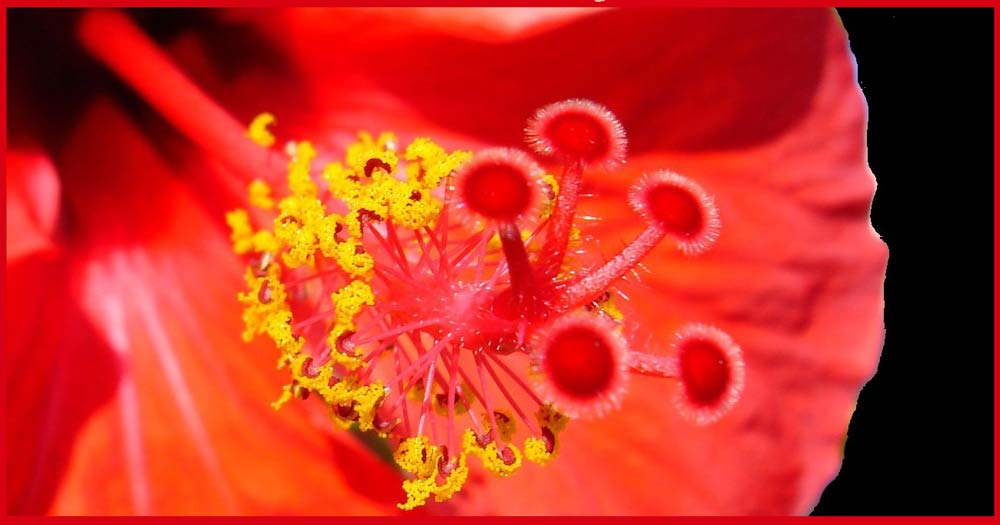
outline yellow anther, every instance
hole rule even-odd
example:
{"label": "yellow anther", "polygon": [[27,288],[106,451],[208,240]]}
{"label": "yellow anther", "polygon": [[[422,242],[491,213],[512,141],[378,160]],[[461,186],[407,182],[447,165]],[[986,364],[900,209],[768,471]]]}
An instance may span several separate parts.
{"label": "yellow anther", "polygon": [[[376,381],[370,384],[360,385],[354,377],[348,377],[337,382],[333,386],[323,385],[315,391],[334,409],[334,420],[347,426],[356,421],[360,431],[372,430],[376,410],[384,398],[385,390],[381,381]],[[338,406],[350,407],[354,416],[349,419],[342,418],[336,411]]]}
{"label": "yellow anther", "polygon": [[282,394],[278,399],[271,403],[271,407],[275,410],[279,410],[289,401],[294,398],[289,385],[286,385],[282,390]]}
{"label": "yellow anther", "polygon": [[233,244],[233,249],[235,253],[242,255],[250,252],[253,246],[252,238],[254,233],[249,221],[249,216],[246,210],[240,209],[229,211],[226,215],[226,221],[231,231],[230,238]]}
{"label": "yellow anther", "polygon": [[[432,407],[437,414],[444,416],[448,416],[448,397],[447,392],[441,392],[431,396],[431,403]],[[457,391],[456,392],[453,405],[454,415],[460,415],[466,413],[467,409]],[[466,398],[471,398],[471,393],[467,386],[462,389],[462,395]]]}
{"label": "yellow anther", "polygon": [[527,460],[542,466],[546,465],[556,454],[548,452],[546,444],[543,440],[533,437],[528,437],[524,443],[524,455]]}
{"label": "yellow anther", "polygon": [[362,310],[365,305],[370,306],[374,305],[374,295],[370,285],[362,281],[356,280],[346,285],[331,295],[331,300],[336,311],[336,323],[340,325],[347,326],[353,329],[353,319]]}
{"label": "yellow anther", "polygon": [[[502,441],[510,441],[516,431],[516,423],[510,412],[503,410],[495,410],[493,416],[497,423],[497,432]],[[492,423],[489,414],[484,414],[482,418],[484,426],[487,431],[491,429]]]}
{"label": "yellow anther", "polygon": [[570,233],[568,239],[568,247],[572,249],[580,246],[582,239],[582,232],[574,224],[571,228]]}
{"label": "yellow anther", "polygon": [[560,191],[560,187],[557,179],[553,174],[546,173],[542,178],[543,182],[550,187],[553,197],[557,197]]}
{"label": "yellow anther", "polygon": [[435,474],[440,453],[439,448],[430,444],[426,436],[421,435],[401,441],[394,454],[394,459],[401,468],[419,478],[426,478],[431,477]]}
{"label": "yellow anther", "polygon": [[345,160],[348,167],[353,171],[354,175],[367,178],[378,172],[387,173],[395,173],[398,161],[394,148],[397,141],[393,133],[381,133],[376,141],[368,132],[360,132],[359,141],[348,147]]}
{"label": "yellow anther", "polygon": [[407,398],[413,401],[420,402],[423,400],[425,393],[424,383],[423,379],[417,379],[417,382],[410,388],[408,393]]}
{"label": "yellow anther", "polygon": [[624,317],[622,313],[615,304],[614,297],[612,294],[608,293],[597,301],[599,309],[608,316],[617,321],[621,321]]}
{"label": "yellow anther", "polygon": [[271,232],[266,230],[260,230],[255,233],[251,239],[251,246],[253,251],[257,253],[276,253],[280,248],[280,244]]}
{"label": "yellow anther", "polygon": [[365,431],[372,430],[375,414],[378,407],[381,403],[385,396],[385,389],[381,381],[376,381],[373,383],[355,388],[352,393],[354,409],[358,416],[358,426],[361,431]]}
{"label": "yellow anther", "polygon": [[335,196],[343,200],[348,201],[354,198],[361,190],[361,186],[355,175],[351,171],[347,169],[339,161],[325,166],[322,174],[322,178],[327,181],[330,193]]}
{"label": "yellow anther", "polygon": [[292,316],[290,311],[279,311],[269,316],[265,322],[265,331],[285,357],[289,357],[294,356],[300,352],[306,342],[302,337],[296,336],[292,333],[291,322]]}
{"label": "yellow anther", "polygon": [[331,214],[324,217],[316,228],[320,251],[327,257],[332,259],[335,258],[337,244],[342,241],[337,236],[344,236],[340,232],[344,227],[344,218],[336,214]]}
{"label": "yellow anther", "polygon": [[540,211],[540,217],[543,219],[549,218],[554,210],[556,200],[555,198],[559,192],[559,185],[557,179],[551,174],[546,173],[542,178],[543,182],[551,189],[551,198],[545,200]]}
{"label": "yellow anther", "polygon": [[435,188],[463,163],[471,157],[471,153],[464,151],[456,151],[449,154],[442,148],[428,138],[417,138],[405,149],[404,158],[410,162],[407,166],[407,180],[420,183],[424,188]]}
{"label": "yellow anther", "polygon": [[256,116],[252,121],[247,130],[247,135],[253,142],[262,147],[269,148],[275,143],[275,136],[266,128],[275,122],[275,117],[270,113],[265,112]]}
{"label": "yellow anther", "polygon": [[388,206],[389,216],[393,223],[408,229],[418,230],[426,226],[433,226],[443,207],[442,201],[432,195],[430,191],[424,188],[418,183],[411,181],[401,182],[395,181],[389,197]]}
{"label": "yellow anther", "polygon": [[312,179],[310,168],[311,161],[315,158],[316,152],[308,141],[297,143],[294,156],[289,164],[288,180],[289,188],[293,195],[301,197],[314,198],[318,195],[318,187]]}
{"label": "yellow anther", "polygon": [[448,500],[463,487],[468,478],[469,470],[465,452],[450,460],[451,469],[444,474],[438,466],[448,461],[439,447],[430,446],[426,437],[420,436],[402,441],[394,454],[397,463],[404,469],[414,475],[414,479],[405,480],[402,485],[407,495],[407,501],[398,505],[399,509],[410,510],[424,504],[432,494],[438,502]]}
{"label": "yellow anther", "polygon": [[[470,445],[464,436],[462,440],[463,452],[478,457],[482,462],[485,469],[503,478],[508,477],[521,467],[521,451],[512,444],[507,445],[503,450],[509,450],[510,457],[505,459],[496,441],[492,441],[484,447],[480,447],[475,441],[475,437],[473,434],[473,443]],[[466,433],[471,434],[471,429]]]}
{"label": "yellow anther", "polygon": [[[363,251],[363,244],[355,241],[347,241],[336,244],[335,251],[332,255],[338,264],[347,274],[353,278],[370,278],[372,272],[374,267],[374,260],[372,256]],[[358,250],[360,246],[362,250]]]}
{"label": "yellow anther", "polygon": [[268,266],[265,275],[259,276],[251,269],[247,270],[245,276],[248,292],[238,294],[238,300],[244,305],[243,318],[245,327],[242,338],[249,343],[255,335],[268,333],[268,327],[272,322],[271,318],[277,315],[290,314],[285,288],[280,279],[280,268],[273,264]]}
{"label": "yellow anther", "polygon": [[564,430],[570,418],[557,410],[550,404],[546,404],[539,407],[536,413],[536,418],[540,426],[548,427],[554,434],[558,434]]}
{"label": "yellow anther", "polygon": [[272,210],[275,204],[271,196],[272,189],[267,183],[258,179],[251,182],[248,188],[248,199],[251,205],[267,210]]}
{"label": "yellow anther", "polygon": [[440,502],[449,499],[462,488],[467,480],[469,472],[465,455],[461,455],[458,460],[458,464],[449,474],[445,479],[443,485],[437,485],[434,491],[436,501]]}
{"label": "yellow anther", "polygon": [[436,484],[436,480],[432,477],[430,478],[417,478],[408,480],[404,480],[402,485],[407,497],[407,501],[396,505],[402,510],[411,510],[417,507],[424,505],[432,493]]}
{"label": "yellow anther", "polygon": [[479,458],[486,469],[501,477],[508,477],[522,465],[522,455],[519,449],[511,443],[504,448],[509,450],[510,456],[506,461],[495,439],[484,447],[480,447],[473,431],[469,429],[464,433],[462,441],[463,454],[470,454]]}
{"label": "yellow anther", "polygon": [[300,141],[302,142],[293,143],[291,159],[291,165],[298,167],[304,167],[308,168],[311,162],[315,158],[317,154],[310,141]]}
{"label": "yellow anther", "polygon": [[315,252],[320,248],[319,237],[324,228],[325,208],[317,198],[294,195],[285,198],[280,201],[278,206],[280,214],[274,220],[275,238],[288,249],[282,255],[282,261],[291,268],[307,265],[312,266],[315,262]]}

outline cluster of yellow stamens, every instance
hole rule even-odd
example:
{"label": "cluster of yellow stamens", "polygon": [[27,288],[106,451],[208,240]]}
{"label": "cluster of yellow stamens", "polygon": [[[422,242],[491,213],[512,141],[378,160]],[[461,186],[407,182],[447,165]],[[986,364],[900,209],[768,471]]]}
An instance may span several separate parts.
{"label": "cluster of yellow stamens", "polygon": [[[245,341],[264,334],[280,349],[279,368],[289,367],[292,379],[273,406],[279,408],[291,399],[317,395],[330,409],[331,418],[339,426],[370,430],[397,442],[394,459],[410,477],[403,484],[408,500],[399,506],[408,510],[425,503],[431,495],[439,502],[448,499],[462,487],[469,475],[468,455],[477,457],[485,469],[506,478],[521,466],[522,457],[544,466],[555,453],[555,437],[565,426],[566,418],[545,403],[535,412],[539,427],[547,433],[524,438],[524,453],[512,443],[516,429],[510,413],[499,409],[481,413],[460,436],[460,451],[450,456],[446,444],[433,444],[427,435],[396,432],[400,420],[380,413],[393,386],[403,391],[402,379],[395,386],[371,377],[379,354],[350,343],[351,337],[364,328],[359,321],[379,300],[373,284],[381,260],[368,251],[363,241],[378,233],[372,223],[391,224],[420,238],[420,232],[434,228],[444,208],[444,182],[471,155],[465,151],[447,152],[428,138],[414,139],[400,154],[406,165],[401,174],[397,138],[389,132],[376,137],[360,132],[358,141],[348,147],[344,161],[327,163],[317,175],[313,167],[318,154],[309,142],[289,143],[284,152],[289,156],[286,191],[274,192],[272,181],[254,180],[248,186],[249,209],[239,209],[226,214],[235,253],[251,258],[245,277],[246,290],[237,297],[244,307]],[[468,412],[476,390],[462,381],[463,398],[457,402],[442,394],[430,396],[422,379],[412,379],[404,399],[395,402],[427,400],[439,416],[450,418]],[[275,122],[273,116],[265,113],[255,118],[247,135],[261,147],[272,148],[276,140],[267,127]],[[295,302],[322,294],[330,301],[317,300],[311,311],[318,320],[295,318]],[[316,331],[307,327],[322,322],[323,344],[315,344]],[[369,311],[364,324],[370,325],[382,315]],[[559,184],[549,175],[546,181],[556,193]],[[339,283],[331,291],[319,283]],[[541,214],[551,214],[551,201]]]}

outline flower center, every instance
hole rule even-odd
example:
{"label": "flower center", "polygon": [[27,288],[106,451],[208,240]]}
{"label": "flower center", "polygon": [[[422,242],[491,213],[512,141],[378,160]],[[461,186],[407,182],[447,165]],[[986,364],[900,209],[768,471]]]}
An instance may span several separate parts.
{"label": "flower center", "polygon": [[[696,423],[714,420],[732,404],[739,390],[738,348],[714,332],[700,339],[686,339],[677,356],[657,356],[629,350],[627,319],[615,305],[619,281],[670,234],[684,253],[698,253],[716,239],[715,211],[704,191],[691,180],[667,171],[642,179],[632,191],[632,203],[650,225],[618,254],[599,267],[575,268],[571,253],[587,249],[586,237],[576,219],[576,207],[588,166],[614,167],[624,161],[624,131],[606,108],[579,99],[543,108],[529,124],[538,154],[558,156],[565,164],[560,175],[547,174],[523,151],[505,148],[450,153],[423,137],[400,150],[392,133],[374,137],[364,132],[347,150],[344,162],[326,163],[318,177],[313,166],[318,154],[308,142],[288,143],[287,190],[271,195],[277,180],[258,180],[250,184],[248,199],[257,211],[237,210],[227,215],[235,251],[248,257],[244,303],[245,339],[266,334],[280,350],[279,366],[290,368],[292,378],[274,408],[294,399],[321,399],[335,424],[374,433],[391,442],[397,464],[407,473],[405,509],[451,497],[468,479],[470,457],[493,474],[508,477],[526,460],[544,465],[556,454],[568,417],[596,417],[620,407],[631,372],[681,380],[686,395],[704,411],[692,413]],[[275,119],[265,114],[254,121],[248,136],[264,148],[277,143],[267,128]]]}

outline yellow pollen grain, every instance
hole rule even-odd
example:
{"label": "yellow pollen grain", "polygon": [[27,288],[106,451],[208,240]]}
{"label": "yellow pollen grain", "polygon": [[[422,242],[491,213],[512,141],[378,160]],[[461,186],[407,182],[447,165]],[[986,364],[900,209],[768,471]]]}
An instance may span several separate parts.
{"label": "yellow pollen grain", "polygon": [[522,455],[519,449],[512,444],[507,445],[513,454],[514,460],[510,465],[506,464],[500,456],[500,450],[495,440],[484,447],[480,447],[473,431],[470,429],[465,432],[462,439],[463,449],[463,454],[468,454],[473,455],[479,458],[484,468],[493,473],[501,477],[508,477],[521,467],[522,461]]}
{"label": "yellow pollen grain", "polygon": [[227,213],[225,218],[231,232],[230,237],[233,247],[234,252],[240,255],[248,254],[253,248],[252,239],[254,232],[250,224],[248,212],[242,209],[237,209]]}
{"label": "yellow pollen grain", "polygon": [[[403,487],[408,499],[397,506],[401,509],[410,510],[424,504],[432,494],[438,502],[448,500],[463,487],[469,476],[469,468],[467,462],[468,451],[464,450],[454,461],[454,467],[446,476],[438,470],[438,465],[444,455],[440,447],[431,445],[425,436],[417,436],[401,441],[394,454],[394,459],[403,470],[413,475],[413,479],[404,480]],[[468,436],[463,438],[463,446],[467,446]],[[466,434],[472,434],[471,428]],[[472,443],[476,442],[473,434]]]}
{"label": "yellow pollen grain", "polygon": [[426,188],[435,188],[463,163],[471,157],[471,153],[464,151],[456,151],[449,154],[442,148],[428,138],[416,138],[405,150],[404,157],[408,162],[407,167],[407,177],[410,181],[419,183]]}
{"label": "yellow pollen grain", "polygon": [[[516,423],[510,412],[502,409],[497,409],[494,417],[497,422],[497,429],[499,436],[502,441],[508,441],[512,438],[516,431]],[[485,431],[489,431],[491,427],[491,419],[488,414],[483,414],[482,419]]]}
{"label": "yellow pollen grain", "polygon": [[254,118],[248,128],[246,135],[256,144],[265,148],[270,148],[275,142],[275,136],[266,128],[277,121],[273,114],[264,112],[258,115]]}
{"label": "yellow pollen grain", "polygon": [[[244,326],[243,339],[248,342],[256,335],[275,332],[282,335],[282,342],[286,345],[295,345],[294,341],[290,342],[284,338],[284,332],[277,328],[285,318],[292,316],[287,301],[287,296],[284,286],[280,280],[280,268],[273,264],[268,266],[265,274],[261,276],[256,275],[253,270],[247,269],[245,276],[248,292],[237,294],[238,301],[244,306],[243,314]],[[261,291],[266,285],[266,293]],[[262,296],[267,300],[262,302]]]}
{"label": "yellow pollen grain", "polygon": [[536,418],[539,424],[549,428],[555,434],[562,432],[565,428],[569,420],[569,417],[561,413],[550,404],[546,404],[539,407],[536,413]]}
{"label": "yellow pollen grain", "polygon": [[623,321],[624,315],[616,305],[613,294],[608,294],[607,297],[598,301],[598,306],[601,311],[616,321]]}
{"label": "yellow pollen grain", "polygon": [[394,459],[402,469],[420,478],[430,477],[435,473],[440,452],[439,448],[430,444],[426,436],[412,437],[401,441],[394,453]]}
{"label": "yellow pollen grain", "polygon": [[[377,139],[373,139],[369,133],[362,131],[359,135],[359,141],[348,147],[345,160],[349,168],[358,176],[367,177],[365,170],[371,160],[375,159],[389,166],[389,173],[395,173],[398,165],[398,159],[394,150],[387,146],[396,144],[396,139],[394,134],[387,132],[381,133]],[[384,168],[377,168],[372,174],[380,171],[384,173]]]}
{"label": "yellow pollen grain", "polygon": [[276,239],[287,249],[282,254],[282,260],[290,269],[305,265],[314,266],[315,262],[315,253],[320,247],[320,236],[324,230],[325,208],[322,203],[314,196],[291,195],[281,200],[278,206],[279,214],[274,221],[274,232]]}
{"label": "yellow pollen grain", "polygon": [[552,193],[551,198],[545,200],[540,211],[540,216],[542,219],[546,219],[551,216],[554,211],[556,199],[555,198],[559,192],[559,185],[557,179],[551,174],[546,173],[542,178],[542,181],[550,188]]}
{"label": "yellow pollen grain", "polygon": [[524,443],[524,457],[528,460],[539,465],[543,466],[553,459],[555,450],[551,453],[548,452],[545,442],[543,440],[533,437],[528,437]]}
{"label": "yellow pollen grain", "polygon": [[270,210],[274,208],[275,203],[271,196],[271,187],[264,181],[257,179],[252,182],[248,187],[248,201],[252,205],[265,210]]}

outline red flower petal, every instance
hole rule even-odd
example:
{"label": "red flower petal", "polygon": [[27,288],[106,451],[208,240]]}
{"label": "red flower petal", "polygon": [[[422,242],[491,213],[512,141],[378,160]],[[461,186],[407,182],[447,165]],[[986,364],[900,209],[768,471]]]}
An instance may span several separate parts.
{"label": "red flower petal", "polygon": [[[241,264],[231,253],[217,220],[205,214],[171,172],[185,167],[168,165],[117,107],[99,102],[87,112],[59,156],[76,235],[67,253],[71,260],[71,288],[57,290],[56,298],[66,305],[80,299],[84,316],[99,330],[99,351],[87,349],[92,338],[71,339],[78,329],[59,336],[60,330],[36,333],[50,323],[66,323],[59,309],[43,311],[44,316],[13,326],[7,341],[31,341],[30,336],[55,338],[50,358],[60,365],[61,374],[44,376],[23,365],[19,382],[48,377],[53,396],[39,398],[37,384],[15,389],[8,400],[16,407],[57,410],[69,422],[32,431],[26,439],[40,439],[39,452],[58,452],[52,462],[66,462],[64,468],[46,468],[12,481],[12,492],[27,503],[13,509],[38,513],[58,483],[59,490],[48,510],[58,514],[301,513],[390,513],[401,496],[398,476],[348,436],[320,433],[295,406],[275,413],[268,405],[281,391],[271,349],[241,344],[239,309],[232,299],[240,286]],[[109,402],[55,403],[83,389],[88,396],[111,395]],[[46,281],[37,275],[27,282],[36,287]],[[33,297],[39,293],[31,288],[20,296]]]}
{"label": "red flower petal", "polygon": [[7,261],[11,262],[38,251],[52,248],[52,235],[57,221],[60,193],[59,182],[53,166],[47,157],[39,151],[32,149],[7,151],[7,205],[6,210],[7,230]]}
{"label": "red flower petal", "polygon": [[93,412],[110,400],[120,374],[119,363],[69,296],[67,265],[51,251],[23,257],[8,266],[5,346],[6,350],[7,394],[6,434],[8,455],[7,474],[7,511],[11,514],[35,514],[45,512],[59,487],[57,482],[65,472],[73,450],[74,439]]}
{"label": "red flower petal", "polygon": [[[674,155],[656,154],[630,159],[628,174],[617,172],[613,178],[587,179],[598,198],[583,213],[608,218],[591,233],[613,250],[642,227],[621,203],[627,193],[621,182],[665,166],[691,177],[716,196],[723,228],[717,245],[704,255],[689,259],[669,248],[657,249],[645,263],[652,273],[622,288],[631,298],[626,315],[643,327],[639,337],[662,343],[664,354],[672,332],[687,321],[705,322],[725,328],[745,351],[747,375],[744,397],[731,413],[712,426],[698,427],[682,420],[669,401],[677,388],[651,378],[636,378],[621,410],[602,421],[572,424],[565,434],[560,458],[538,474],[524,477],[515,487],[491,481],[473,495],[477,503],[466,510],[520,513],[680,513],[690,514],[801,513],[809,510],[840,465],[843,441],[859,388],[873,373],[882,341],[882,287],[887,255],[885,246],[871,228],[868,213],[874,187],[864,156],[864,109],[842,31],[829,13],[821,41],[824,51],[820,83],[801,88],[811,94],[811,109],[766,146],[728,153]],[[584,492],[571,499],[559,497],[569,483]],[[768,27],[767,32],[781,35],[786,26]],[[586,488],[571,480],[588,479]]]}
{"label": "red flower petal", "polygon": [[[488,479],[485,487],[470,487],[461,510],[474,512],[781,513],[806,511],[839,464],[839,446],[860,384],[871,374],[881,341],[881,289],[886,253],[866,220],[873,187],[864,163],[863,110],[841,28],[830,11],[650,11],[622,10],[506,30],[480,31],[503,23],[451,23],[445,29],[432,17],[372,13],[295,11],[268,17],[262,28],[295,57],[295,81],[261,74],[214,93],[238,114],[269,110],[297,107],[284,129],[336,143],[361,128],[436,135],[468,147],[485,143],[518,144],[524,116],[552,100],[586,96],[611,107],[630,134],[631,169],[603,178],[588,177],[588,185],[605,200],[592,202],[591,211],[607,220],[593,234],[612,248],[642,225],[624,203],[626,186],[642,172],[670,168],[693,178],[716,196],[724,228],[717,246],[705,256],[685,260],[669,249],[656,252],[646,264],[653,272],[644,286],[625,286],[633,300],[627,315],[642,324],[651,340],[666,342],[681,323],[700,320],[727,330],[744,350],[748,373],[744,401],[716,425],[699,429],[680,419],[669,401],[673,391],[661,382],[639,377],[620,412],[603,421],[573,424],[564,436],[560,459],[541,472],[525,472],[517,483]],[[585,493],[564,498],[567,482]]]}
{"label": "red flower petal", "polygon": [[[526,31],[481,30],[483,26],[507,27],[507,19],[468,9],[444,22],[435,17],[415,16],[412,12],[348,10],[296,10],[257,14],[258,27],[290,55],[297,70],[295,90],[254,98],[313,109],[308,118],[313,129],[332,130],[378,126],[426,132],[430,125],[489,144],[520,144],[524,117],[545,104],[574,97],[590,98],[607,106],[618,115],[631,138],[630,150],[634,153],[664,149],[721,149],[764,143],[790,126],[807,111],[818,82],[825,52],[815,35],[829,31],[829,13],[821,10],[588,10],[592,17],[572,12],[554,15]],[[241,103],[235,97],[218,92],[225,105]]]}

